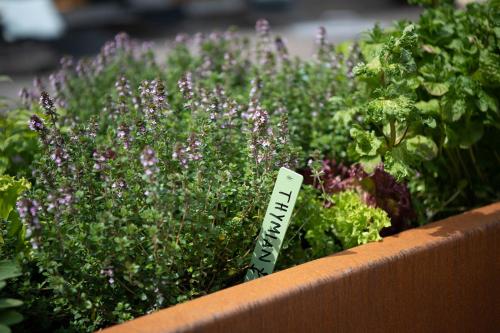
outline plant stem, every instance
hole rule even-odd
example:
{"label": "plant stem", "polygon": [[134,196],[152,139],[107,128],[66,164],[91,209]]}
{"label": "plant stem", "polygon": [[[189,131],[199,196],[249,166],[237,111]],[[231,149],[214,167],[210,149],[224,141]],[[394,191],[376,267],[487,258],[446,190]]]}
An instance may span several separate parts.
{"label": "plant stem", "polygon": [[390,122],[390,147],[394,147],[395,146],[396,138],[396,133],[395,122],[396,121],[392,120]]}

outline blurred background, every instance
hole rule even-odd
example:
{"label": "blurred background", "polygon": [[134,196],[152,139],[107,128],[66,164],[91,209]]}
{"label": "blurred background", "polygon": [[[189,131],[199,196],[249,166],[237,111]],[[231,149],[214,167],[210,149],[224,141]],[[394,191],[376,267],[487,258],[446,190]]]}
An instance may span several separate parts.
{"label": "blurred background", "polygon": [[59,60],[63,55],[71,55],[77,58],[97,53],[104,42],[114,37],[118,32],[125,31],[134,38],[154,42],[155,53],[160,57],[166,52],[178,33],[188,33],[220,31],[235,25],[243,33],[251,35],[254,29],[255,21],[260,18],[268,18],[274,33],[283,36],[291,54],[306,58],[312,54],[317,26],[324,26],[327,30],[329,40],[335,43],[354,38],[377,23],[386,26],[399,19],[417,19],[421,9],[407,4],[405,0],[200,0],[0,0],[0,96],[15,98],[21,87],[30,86],[34,76],[45,76],[58,66]]}

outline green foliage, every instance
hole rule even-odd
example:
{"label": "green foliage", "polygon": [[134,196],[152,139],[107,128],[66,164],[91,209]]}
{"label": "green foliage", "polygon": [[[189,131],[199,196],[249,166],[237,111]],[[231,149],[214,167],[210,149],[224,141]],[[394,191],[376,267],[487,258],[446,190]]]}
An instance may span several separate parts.
{"label": "green foliage", "polygon": [[27,127],[28,121],[32,113],[27,110],[17,109],[6,112],[0,112],[0,175],[4,174],[21,177],[31,177],[30,170],[30,165],[37,150],[37,141],[36,134]]}
{"label": "green foliage", "polygon": [[15,206],[18,198],[22,193],[30,188],[29,182],[24,179],[17,180],[13,177],[2,175],[0,177],[0,218],[7,219]]}
{"label": "green foliage", "polygon": [[[13,309],[20,306],[24,303],[19,300],[11,298],[0,298],[0,332],[5,333],[11,332],[10,326],[11,326],[20,322],[23,320],[23,316],[18,312]],[[6,280],[17,277],[21,274],[20,270],[16,263],[12,261],[2,260],[0,263],[0,291],[6,286]]]}
{"label": "green foliage", "polygon": [[30,183],[23,178],[17,181],[14,177],[4,175],[0,175],[0,250],[1,256],[14,255],[22,250],[24,246],[25,230],[19,217],[17,211],[14,210],[18,199],[22,193],[30,189]]}
{"label": "green foliage", "polygon": [[[266,21],[258,21],[255,44],[231,30],[193,39],[181,35],[162,63],[157,63],[150,49],[120,34],[93,59],[63,60],[61,69],[50,77],[52,98],[45,92],[44,83],[37,81],[33,90],[22,92],[24,109],[11,111],[0,118],[1,154],[0,169],[10,175],[34,177],[33,188],[17,201],[17,214],[11,212],[16,198],[28,184],[5,177],[7,200],[2,202],[2,211],[16,231],[2,230],[19,247],[30,243],[32,248],[14,252],[10,239],[4,253],[17,255],[25,275],[15,283],[30,318],[22,323],[24,331],[45,330],[92,331],[241,282],[247,268],[277,170],[283,165],[301,170],[311,167],[313,182],[303,188],[278,265],[284,267],[380,238],[380,231],[391,224],[397,232],[415,219],[414,207],[421,223],[498,199],[500,153],[499,76],[500,22],[497,2],[470,5],[464,12],[445,5],[426,10],[417,23],[400,22],[390,29],[375,28],[360,41],[335,46],[327,41],[324,29],[318,29],[316,57],[307,61],[291,57],[279,36],[273,40]],[[33,318],[50,318],[42,329]],[[322,160],[339,162],[317,168]],[[442,1],[420,1],[434,6]]]}
{"label": "green foliage", "polygon": [[315,223],[306,225],[306,238],[312,248],[313,256],[318,257],[330,254],[335,247],[334,238],[337,238],[344,249],[347,249],[362,244],[383,239],[379,235],[380,230],[385,227],[390,227],[391,224],[386,212],[378,208],[367,206],[361,199],[359,193],[352,191],[344,191],[326,198],[333,206],[329,208],[324,207],[320,208],[320,219]]}
{"label": "green foliage", "polygon": [[[427,9],[416,24],[398,24],[392,29],[384,31],[377,27],[360,42],[361,47],[366,63],[358,66],[356,70],[360,93],[356,101],[362,117],[368,122],[351,130],[350,134],[354,141],[349,151],[350,160],[360,160],[367,169],[373,168],[373,160],[384,161],[385,169],[399,180],[412,180],[414,189],[426,182],[425,188],[434,188],[439,194],[417,191],[413,197],[426,207],[420,220],[428,220],[445,209],[451,212],[468,207],[470,203],[479,204],[500,196],[498,190],[500,180],[496,171],[500,162],[498,153],[500,121],[497,96],[500,46],[499,32],[498,4],[494,2],[469,5],[466,10],[456,10],[437,1],[428,1],[437,8]],[[466,183],[457,195],[457,185]]]}

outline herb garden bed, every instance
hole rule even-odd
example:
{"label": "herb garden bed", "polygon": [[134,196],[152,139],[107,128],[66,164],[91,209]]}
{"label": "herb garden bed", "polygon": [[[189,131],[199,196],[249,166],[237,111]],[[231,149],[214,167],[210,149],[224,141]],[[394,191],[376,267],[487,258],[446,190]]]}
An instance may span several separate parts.
{"label": "herb garden bed", "polygon": [[[179,35],[164,59],[157,59],[150,45],[119,34],[90,59],[62,59],[61,68],[45,81],[36,79],[32,88],[21,90],[21,100],[9,102],[8,112],[0,111],[0,255],[10,261],[0,261],[1,301],[10,306],[0,312],[0,331],[9,331],[8,325],[21,332],[90,332],[173,306],[154,315],[116,328],[122,330],[158,320],[167,328],[232,331],[277,328],[304,330],[338,327],[358,331],[366,325],[404,331],[429,325],[450,330],[491,324],[498,290],[493,279],[498,273],[498,204],[415,230],[409,229],[500,201],[500,118],[498,92],[500,85],[500,2],[496,0],[457,10],[447,1],[413,0],[429,7],[416,23],[400,22],[389,28],[376,27],[356,40],[332,45],[324,28],[318,27],[315,55],[308,60],[290,56],[282,38],[272,35],[268,21],[259,19],[253,40],[232,30],[191,36]],[[256,276],[271,273],[276,263],[277,271],[304,265],[208,296]]]}
{"label": "herb garden bed", "polygon": [[292,268],[249,282],[106,329],[104,333],[214,332],[433,332],[493,332],[500,327],[499,303],[500,297],[500,285],[497,280],[500,275],[500,202],[386,238],[381,242],[367,244]]}

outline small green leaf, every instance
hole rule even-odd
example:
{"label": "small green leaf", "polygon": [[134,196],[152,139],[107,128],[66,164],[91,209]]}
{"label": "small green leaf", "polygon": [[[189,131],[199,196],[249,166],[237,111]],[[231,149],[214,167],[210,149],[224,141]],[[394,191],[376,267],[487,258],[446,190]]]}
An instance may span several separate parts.
{"label": "small green leaf", "polygon": [[434,96],[442,96],[447,93],[449,89],[449,85],[446,83],[426,82],[423,83],[423,84],[428,93]]}
{"label": "small green leaf", "polygon": [[0,175],[0,218],[7,219],[10,213],[15,206],[17,200],[19,195],[30,188],[30,183],[24,178],[17,180],[13,177],[6,175]]}
{"label": "small green leaf", "polygon": [[384,157],[384,169],[389,173],[397,179],[395,180],[401,181],[408,177],[411,173],[411,170],[408,164],[403,161],[401,154],[397,153],[399,147],[391,151],[387,152]]}
{"label": "small green leaf", "polygon": [[11,329],[7,326],[2,324],[0,324],[0,333],[11,333]]}
{"label": "small green leaf", "polygon": [[351,136],[353,137],[356,143],[355,150],[360,156],[375,156],[382,143],[382,141],[375,135],[373,131],[369,132],[370,131],[364,131],[353,127],[350,131]]}
{"label": "small green leaf", "polygon": [[467,110],[466,106],[466,102],[462,99],[460,99],[453,101],[452,105],[448,104],[447,104],[445,108],[443,110],[443,116],[446,120],[454,122],[460,120]]}
{"label": "small green leaf", "polygon": [[424,160],[431,160],[437,156],[438,150],[437,146],[432,139],[421,135],[417,135],[404,141],[406,151],[411,154],[420,158]]}
{"label": "small green leaf", "polygon": [[0,281],[3,280],[19,276],[21,273],[19,268],[14,261],[4,260],[0,262]]}
{"label": "small green leaf", "polygon": [[5,311],[1,311],[0,314],[0,324],[9,326],[12,325],[16,324],[22,321],[23,320],[23,316],[18,312],[13,310],[9,310]]}
{"label": "small green leaf", "polygon": [[466,127],[461,133],[459,139],[460,137],[460,148],[466,149],[468,148],[477,142],[483,137],[484,133],[484,127],[482,123],[480,122],[470,122]]}
{"label": "small green leaf", "polygon": [[24,303],[21,301],[16,299],[8,298],[2,298],[4,299],[0,299],[0,309],[2,309],[14,307],[20,306]]}
{"label": "small green leaf", "polygon": [[376,155],[378,156],[372,157],[367,156],[360,158],[360,162],[363,167],[364,170],[369,173],[373,172],[377,166],[381,163],[381,159],[380,155]]}
{"label": "small green leaf", "polygon": [[417,103],[415,103],[415,107],[423,114],[430,115],[439,115],[440,111],[439,101],[436,99],[432,99],[428,101],[421,101]]}

